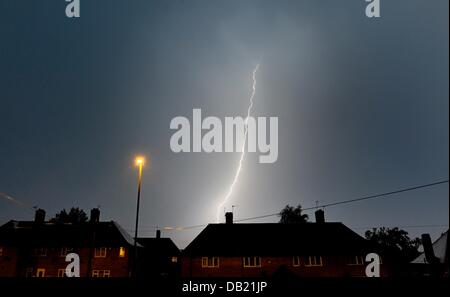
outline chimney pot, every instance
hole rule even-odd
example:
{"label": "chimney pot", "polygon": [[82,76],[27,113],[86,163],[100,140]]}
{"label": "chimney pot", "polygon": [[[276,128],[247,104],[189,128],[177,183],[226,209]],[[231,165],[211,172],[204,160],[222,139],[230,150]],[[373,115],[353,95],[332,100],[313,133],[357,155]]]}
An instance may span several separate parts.
{"label": "chimney pot", "polygon": [[324,212],[322,209],[320,209],[316,211],[315,214],[316,223],[325,223],[325,219]]}
{"label": "chimney pot", "polygon": [[39,208],[39,209],[36,210],[35,215],[35,220],[34,218],[35,223],[37,223],[41,224],[45,222],[45,218],[46,214],[45,210]]}
{"label": "chimney pot", "polygon": [[157,239],[161,238],[161,230],[156,230],[156,238],[159,238]]}
{"label": "chimney pot", "polygon": [[226,212],[225,214],[225,218],[226,224],[233,224],[233,213],[231,212]]}
{"label": "chimney pot", "polygon": [[439,262],[438,258],[435,255],[431,239],[430,234],[423,234],[421,235],[422,239],[422,243],[424,250],[425,257],[428,263],[431,264],[435,264]]}
{"label": "chimney pot", "polygon": [[100,215],[100,209],[98,208],[93,208],[92,210],[91,208],[90,217],[90,222],[93,223],[99,223]]}

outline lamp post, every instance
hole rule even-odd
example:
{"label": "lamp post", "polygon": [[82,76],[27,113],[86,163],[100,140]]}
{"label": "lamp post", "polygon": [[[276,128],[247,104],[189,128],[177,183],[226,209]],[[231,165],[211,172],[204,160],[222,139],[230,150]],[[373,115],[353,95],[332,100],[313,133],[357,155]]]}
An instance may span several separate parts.
{"label": "lamp post", "polygon": [[138,166],[138,187],[137,198],[136,219],[135,227],[134,246],[134,250],[133,269],[133,273],[136,278],[137,274],[137,244],[138,230],[139,216],[140,196],[142,180],[142,170],[145,162],[145,158],[141,156],[137,156],[135,160],[135,165]]}

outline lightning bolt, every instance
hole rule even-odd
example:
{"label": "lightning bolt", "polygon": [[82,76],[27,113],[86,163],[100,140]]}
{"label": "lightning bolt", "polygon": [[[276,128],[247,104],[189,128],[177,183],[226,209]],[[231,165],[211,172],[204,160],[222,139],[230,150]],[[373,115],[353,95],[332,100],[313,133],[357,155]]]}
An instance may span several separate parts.
{"label": "lightning bolt", "polygon": [[247,140],[248,126],[248,120],[250,116],[251,110],[253,106],[253,99],[255,95],[256,91],[256,74],[259,68],[260,64],[259,62],[253,71],[252,75],[253,83],[252,88],[252,92],[249,100],[250,102],[249,106],[247,110],[247,115],[244,122],[244,141],[242,147],[242,152],[239,160],[238,167],[234,176],[233,180],[227,193],[223,200],[219,205],[217,209],[216,222],[219,223],[220,221],[220,216],[221,210],[225,204],[226,204],[230,197],[233,192],[234,187],[238,180],[242,167],[242,163],[244,159],[246,153],[245,148]]}

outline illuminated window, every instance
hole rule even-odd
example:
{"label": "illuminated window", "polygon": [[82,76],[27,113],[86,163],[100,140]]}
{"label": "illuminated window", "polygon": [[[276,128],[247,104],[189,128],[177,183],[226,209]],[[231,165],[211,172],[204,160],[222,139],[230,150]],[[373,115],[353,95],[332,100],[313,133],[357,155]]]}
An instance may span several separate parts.
{"label": "illuminated window", "polygon": [[110,270],[93,270],[92,273],[92,277],[110,277]]}
{"label": "illuminated window", "polygon": [[217,257],[202,257],[202,267],[205,268],[215,268],[219,267],[219,258]]}
{"label": "illuminated window", "polygon": [[244,257],[243,260],[243,266],[247,268],[256,267],[261,267],[261,258],[259,257]]}
{"label": "illuminated window", "polygon": [[35,248],[34,251],[34,255],[37,256],[46,256],[47,254],[47,248]]}
{"label": "illuminated window", "polygon": [[106,257],[106,253],[107,249],[106,247],[101,247],[99,248],[95,248],[95,250],[94,257],[98,257],[96,258],[102,257]]}
{"label": "illuminated window", "polygon": [[72,248],[64,247],[62,249],[61,247],[60,256],[63,257],[68,256],[66,255],[70,253],[74,250]]}
{"label": "illuminated window", "polygon": [[65,271],[67,270],[64,269],[58,269],[58,273],[57,277],[66,277]]}
{"label": "illuminated window", "polygon": [[300,266],[300,258],[299,256],[295,256],[294,255],[292,264],[295,268],[296,267]]}
{"label": "illuminated window", "polygon": [[38,268],[36,272],[36,277],[45,277],[45,269],[43,268]]}
{"label": "illuminated window", "polygon": [[178,257],[172,257],[171,260],[172,263],[177,263],[178,261]]}
{"label": "illuminated window", "polygon": [[364,265],[364,260],[363,256],[352,256],[354,257],[350,257],[350,261],[349,261],[348,265]]}
{"label": "illuminated window", "polygon": [[33,269],[32,267],[28,267],[26,270],[25,278],[26,277],[33,277]]}
{"label": "illuminated window", "polygon": [[125,257],[126,251],[124,247],[120,247],[119,252],[119,257]]}
{"label": "illuminated window", "polygon": [[319,266],[323,266],[322,257],[320,256],[310,256],[305,258],[305,265],[306,267]]}

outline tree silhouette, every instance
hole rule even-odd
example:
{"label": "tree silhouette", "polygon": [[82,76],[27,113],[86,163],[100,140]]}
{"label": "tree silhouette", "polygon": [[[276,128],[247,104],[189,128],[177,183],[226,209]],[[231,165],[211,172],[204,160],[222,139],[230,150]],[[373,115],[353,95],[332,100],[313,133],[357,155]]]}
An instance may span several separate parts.
{"label": "tree silhouette", "polygon": [[308,215],[306,214],[302,214],[302,208],[300,204],[296,207],[286,205],[286,207],[279,213],[280,219],[279,223],[306,223],[308,220]]}
{"label": "tree silhouette", "polygon": [[50,219],[50,222],[57,223],[67,223],[78,224],[86,222],[88,219],[87,214],[81,209],[77,207],[72,207],[68,213],[65,209],[56,214],[54,218]]}
{"label": "tree silhouette", "polygon": [[368,240],[373,242],[397,254],[399,258],[398,260],[401,260],[409,262],[419,255],[418,247],[420,246],[421,242],[420,238],[410,239],[407,231],[397,228],[390,228],[383,227],[379,228],[374,228],[365,232],[365,236]]}

